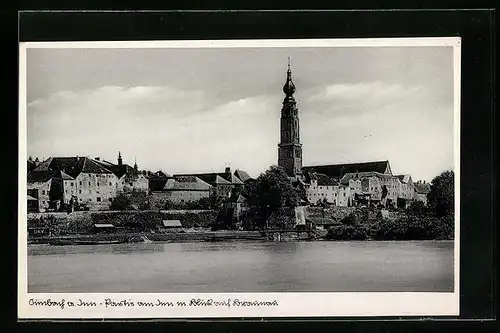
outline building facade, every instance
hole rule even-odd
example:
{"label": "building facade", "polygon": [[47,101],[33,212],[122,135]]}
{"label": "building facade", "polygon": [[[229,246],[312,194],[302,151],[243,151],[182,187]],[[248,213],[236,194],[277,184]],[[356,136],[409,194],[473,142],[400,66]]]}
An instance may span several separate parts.
{"label": "building facade", "polygon": [[[216,173],[207,173],[185,174],[180,174],[174,175],[174,178],[181,177],[195,177],[210,185],[218,195],[224,198],[229,198],[233,192],[233,190],[238,190],[242,189],[244,185],[244,181],[236,176],[236,172],[232,174],[230,167],[226,167],[224,172]],[[239,170],[239,174],[246,173],[246,172]],[[251,178],[247,178],[246,181],[247,181]]]}
{"label": "building facade", "polygon": [[150,201],[153,207],[164,207],[166,203],[181,204],[192,203],[204,198],[209,198],[212,188],[212,186],[195,176],[175,176],[172,178],[168,179],[163,189],[151,192]]}

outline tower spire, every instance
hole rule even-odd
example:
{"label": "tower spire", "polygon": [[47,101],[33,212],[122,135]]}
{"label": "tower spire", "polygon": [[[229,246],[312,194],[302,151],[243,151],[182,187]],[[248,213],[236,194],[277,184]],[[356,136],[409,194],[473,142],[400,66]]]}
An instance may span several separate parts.
{"label": "tower spire", "polygon": [[122,160],[121,153],[119,150],[118,159],[118,165],[122,165]]}
{"label": "tower spire", "polygon": [[293,95],[295,91],[295,86],[292,80],[290,57],[288,57],[287,72],[286,81],[283,87],[283,91],[285,95],[281,112],[280,128],[281,130],[281,139],[278,145],[279,149],[278,156],[278,165],[284,168],[289,177],[295,178],[302,176],[302,146],[300,142],[298,109]]}
{"label": "tower spire", "polygon": [[287,100],[294,101],[293,94],[296,88],[292,80],[290,62],[290,57],[288,57],[288,61],[287,78],[284,86],[283,87],[283,92],[285,93],[286,97],[285,96],[285,101]]}

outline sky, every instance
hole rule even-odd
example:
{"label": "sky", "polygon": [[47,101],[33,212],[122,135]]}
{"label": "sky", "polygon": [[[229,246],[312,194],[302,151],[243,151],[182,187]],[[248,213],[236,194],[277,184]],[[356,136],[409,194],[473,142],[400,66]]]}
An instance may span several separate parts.
{"label": "sky", "polygon": [[300,138],[303,145],[303,165],[312,165],[383,160],[389,160],[394,174],[411,174],[414,180],[430,180],[443,171],[453,169],[453,47],[428,47],[218,48],[93,49],[87,48],[27,49],[27,155],[41,159],[53,156],[95,156],[115,163],[119,150],[125,162],[131,165],[136,161],[140,169],[161,170],[169,174],[199,172],[222,172],[226,166],[245,170],[255,177],[277,162],[280,111],[284,96],[282,88],[286,78],[287,58],[291,58],[292,77],[296,87],[295,97],[300,115]]}

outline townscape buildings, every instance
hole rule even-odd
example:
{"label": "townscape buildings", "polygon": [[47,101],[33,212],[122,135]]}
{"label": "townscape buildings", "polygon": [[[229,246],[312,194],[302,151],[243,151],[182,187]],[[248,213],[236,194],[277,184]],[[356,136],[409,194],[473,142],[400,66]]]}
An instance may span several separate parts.
{"label": "townscape buildings", "polygon": [[[213,192],[225,200],[224,209],[234,211],[235,215],[240,215],[247,201],[239,192],[252,178],[244,170],[236,169],[233,173],[229,167],[219,173],[175,174],[170,175],[161,171],[154,172],[138,169],[137,162],[132,166],[123,163],[121,153],[118,153],[117,163],[90,157],[51,157],[41,162],[37,158],[28,160],[27,198],[29,211],[40,211],[70,209],[106,210],[110,208],[114,198],[121,194],[139,193],[148,197],[151,204],[160,207],[168,202],[176,204],[186,204],[209,198]],[[426,206],[430,185],[425,182],[414,182],[410,174],[393,175],[389,160],[357,163],[303,166],[300,138],[299,112],[294,95],[296,88],[292,79],[292,73],[289,62],[283,91],[285,95],[281,111],[280,128],[280,142],[278,146],[278,165],[284,169],[292,183],[305,191],[304,201],[308,204],[325,204],[337,206],[348,206],[369,205],[405,208],[415,201],[422,201]]]}
{"label": "townscape buildings", "polygon": [[414,184],[410,175],[393,175],[389,161],[381,161],[341,164],[302,166],[302,145],[300,141],[299,111],[294,96],[296,89],[292,79],[292,74],[289,61],[286,81],[283,87],[283,91],[285,95],[281,111],[280,130],[280,142],[278,146],[278,165],[284,169],[292,182],[305,190],[307,201],[313,204],[323,203],[339,206],[368,205],[379,205],[406,208],[415,200],[427,203],[426,197],[430,190],[430,186],[426,182]]}

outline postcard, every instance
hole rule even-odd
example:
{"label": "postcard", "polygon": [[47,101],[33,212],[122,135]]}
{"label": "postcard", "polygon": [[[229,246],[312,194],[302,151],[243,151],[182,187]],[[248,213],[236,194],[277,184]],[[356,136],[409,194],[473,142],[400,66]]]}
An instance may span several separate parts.
{"label": "postcard", "polygon": [[459,315],[460,191],[460,37],[426,38],[151,41],[91,42],[20,42],[18,319],[82,319],[214,318],[452,316]]}

